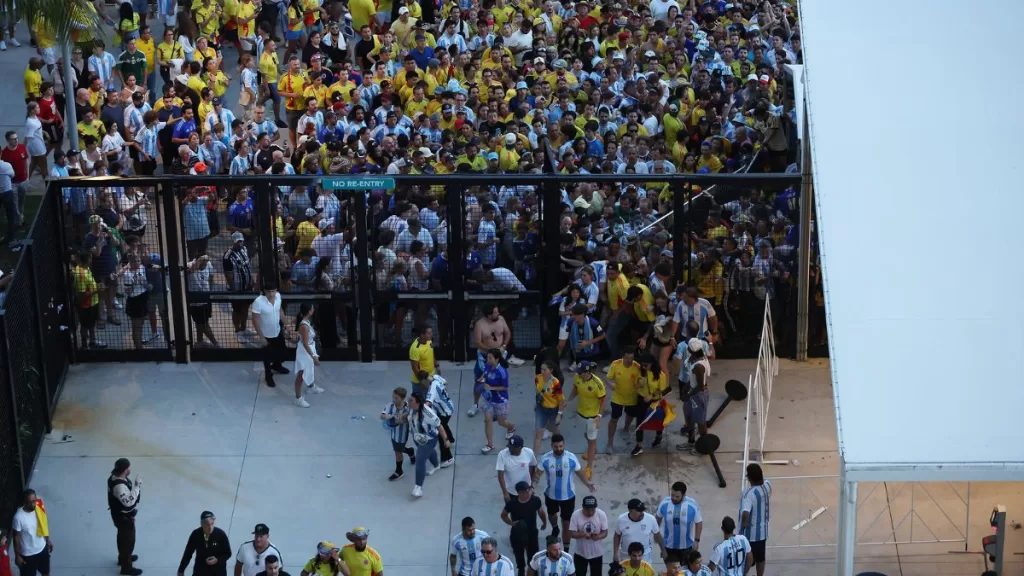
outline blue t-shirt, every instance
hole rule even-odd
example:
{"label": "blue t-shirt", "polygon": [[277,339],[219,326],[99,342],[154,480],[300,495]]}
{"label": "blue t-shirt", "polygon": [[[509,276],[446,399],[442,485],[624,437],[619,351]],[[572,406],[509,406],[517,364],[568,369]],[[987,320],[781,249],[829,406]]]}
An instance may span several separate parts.
{"label": "blue t-shirt", "polygon": [[444,255],[440,255],[431,263],[430,278],[432,284],[431,289],[433,289],[433,281],[437,281],[439,284],[442,290],[448,290],[450,286],[449,271],[449,263],[447,259]]}
{"label": "blue t-shirt", "polygon": [[484,372],[485,384],[491,386],[499,386],[505,389],[498,391],[488,390],[488,400],[492,403],[500,404],[508,402],[509,396],[508,388],[509,382],[508,373],[506,369],[500,365],[494,368],[488,367]]}

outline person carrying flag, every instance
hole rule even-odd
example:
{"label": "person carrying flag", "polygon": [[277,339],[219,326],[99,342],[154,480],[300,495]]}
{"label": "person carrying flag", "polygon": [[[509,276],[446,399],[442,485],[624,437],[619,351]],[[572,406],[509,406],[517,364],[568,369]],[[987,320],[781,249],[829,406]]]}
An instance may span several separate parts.
{"label": "person carrying flag", "polygon": [[22,493],[22,506],[15,512],[12,525],[12,530],[14,537],[15,560],[22,576],[34,576],[38,573],[44,576],[48,576],[50,572],[50,555],[53,549],[53,544],[49,536],[48,521],[42,500],[37,498],[35,490],[27,489]]}
{"label": "person carrying flag", "polygon": [[650,448],[658,447],[662,441],[664,428],[674,420],[675,415],[671,405],[663,398],[667,388],[667,378],[665,373],[653,358],[646,356],[640,360],[641,370],[641,375],[637,382],[637,391],[640,396],[640,406],[646,406],[645,418],[638,424],[635,436],[635,446],[630,455],[637,456],[643,453],[643,438],[645,430],[652,430],[657,434]]}

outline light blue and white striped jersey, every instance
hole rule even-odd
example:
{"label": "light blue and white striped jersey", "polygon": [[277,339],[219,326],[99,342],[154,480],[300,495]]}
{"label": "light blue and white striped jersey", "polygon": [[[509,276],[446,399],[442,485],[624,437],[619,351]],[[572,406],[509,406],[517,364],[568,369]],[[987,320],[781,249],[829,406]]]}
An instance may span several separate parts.
{"label": "light blue and white striped jersey", "polygon": [[682,325],[691,320],[696,320],[700,328],[699,333],[695,335],[690,334],[688,337],[693,337],[704,338],[710,330],[709,319],[716,316],[714,309],[710,302],[703,298],[697,298],[696,302],[691,306],[682,301],[679,302],[676,309],[672,320],[678,325]]}
{"label": "light blue and white striped jersey", "polygon": [[159,131],[163,129],[166,124],[161,122],[156,122],[151,126],[145,127],[135,135],[136,142],[140,145],[143,152],[148,155],[153,159],[159,157],[158,138]]}
{"label": "light blue and white striped jersey", "polygon": [[695,572],[691,572],[688,568],[683,568],[681,572],[683,576],[713,576],[710,570],[707,566],[702,566]]}
{"label": "light blue and white striped jersey", "polygon": [[[493,221],[481,219],[477,233],[477,243],[480,244],[488,243],[496,238],[496,227]],[[481,260],[484,265],[494,265],[496,258],[496,244],[491,244],[480,251]]]}
{"label": "light blue and white striped jersey", "polygon": [[215,125],[219,123],[223,125],[226,132],[231,132],[231,123],[235,120],[235,116],[231,110],[223,106],[219,114],[214,110],[207,115],[205,126],[206,132],[213,133]]}
{"label": "light blue and white striped jersey", "polygon": [[144,103],[140,109],[133,104],[129,104],[125,109],[123,126],[127,127],[131,127],[133,133],[137,136],[144,127],[143,115],[151,109],[148,103]]}
{"label": "light blue and white striped jersey", "polygon": [[306,134],[307,128],[309,125],[313,125],[315,129],[314,135],[319,134],[319,133],[324,124],[324,113],[318,110],[313,115],[309,115],[308,112],[299,119],[297,124],[296,133],[301,135]]}
{"label": "light blue and white striped jersey", "polygon": [[694,543],[696,523],[702,522],[701,510],[692,498],[686,497],[678,504],[673,503],[671,497],[667,496],[659,504],[656,511],[656,516],[662,521],[662,534],[666,548],[679,550],[691,548]]}
{"label": "light blue and white striped jersey", "polygon": [[[256,72],[249,68],[246,68],[241,71],[240,79],[241,77],[241,85],[250,89],[255,93],[257,92]],[[257,36],[257,42],[262,40]]]}
{"label": "light blue and white striped jersey", "polygon": [[[394,402],[389,402],[381,412],[388,417],[394,416],[398,417],[405,416],[406,420],[395,426],[389,426],[390,435],[391,441],[403,445],[407,443],[409,435],[409,426],[408,422],[409,408],[407,404],[400,409],[396,408]],[[383,421],[387,424],[387,420]]]}
{"label": "light blue and white striped jersey", "polygon": [[713,550],[709,561],[716,566],[715,576],[744,576],[746,572],[746,554],[751,551],[750,544],[746,537],[738,534],[717,544]]}
{"label": "light blue and white striped jersey", "polygon": [[236,155],[231,161],[230,170],[230,175],[245,175],[250,168],[250,163],[247,156]]}
{"label": "light blue and white striped jersey", "polygon": [[439,375],[435,374],[432,379],[428,390],[425,399],[440,418],[450,417],[454,414],[455,406],[447,391],[445,379]]}
{"label": "light blue and white striped jersey", "polygon": [[459,34],[457,33],[450,36],[447,34],[442,35],[436,42],[438,48],[444,49],[447,51],[450,46],[457,46],[459,54],[460,53],[468,51],[468,45],[464,38]]}
{"label": "light blue and white striped jersey", "polygon": [[111,54],[104,51],[100,56],[93,55],[88,58],[88,70],[96,75],[101,81],[104,86],[109,89],[115,87],[113,71],[117,64],[115,57]]}
{"label": "light blue and white striped jersey", "polygon": [[544,471],[546,476],[547,486],[545,490],[545,495],[552,500],[563,501],[575,498],[574,483],[573,477],[576,471],[582,469],[579,460],[572,452],[566,451],[560,456],[555,456],[552,450],[541,456],[538,468]]}
{"label": "light blue and white striped jersey", "polygon": [[516,574],[516,569],[514,564],[509,558],[504,555],[499,555],[498,559],[492,563],[487,562],[485,558],[478,558],[474,564],[471,572],[471,576],[512,576]]}
{"label": "light blue and white striped jersey", "polygon": [[749,516],[749,525],[741,532],[749,540],[755,542],[768,540],[769,534],[771,482],[766,479],[762,485],[752,486],[744,492],[741,502],[741,512],[740,516],[742,519],[742,512],[747,512]]}
{"label": "light blue and white striped jersey", "polygon": [[460,576],[470,576],[473,565],[477,560],[482,557],[480,550],[481,543],[483,539],[489,537],[489,534],[481,530],[476,529],[473,537],[469,539],[465,538],[461,531],[451,538],[450,545],[450,555],[455,556],[457,573]]}
{"label": "light blue and white striped jersey", "polygon": [[258,136],[265,133],[273,137],[279,130],[275,123],[267,119],[261,122],[253,122],[253,135],[258,138]]}
{"label": "light blue and white striped jersey", "polygon": [[563,551],[557,560],[552,560],[545,549],[534,555],[529,564],[537,576],[567,576],[575,573],[575,566],[572,556]]}
{"label": "light blue and white striped jersey", "polygon": [[199,146],[198,156],[200,161],[205,163],[209,167],[208,174],[220,174],[224,161],[224,153],[227,147],[221,142],[214,140],[209,148],[204,143]]}

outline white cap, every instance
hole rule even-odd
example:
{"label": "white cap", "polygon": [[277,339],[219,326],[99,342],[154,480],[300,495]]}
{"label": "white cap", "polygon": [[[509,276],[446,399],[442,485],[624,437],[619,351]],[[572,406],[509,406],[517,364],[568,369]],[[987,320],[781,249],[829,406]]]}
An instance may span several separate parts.
{"label": "white cap", "polygon": [[621,52],[615,52],[612,57],[613,61],[616,60],[625,60],[625,55]]}
{"label": "white cap", "polygon": [[536,66],[536,64],[541,64],[545,63],[545,61],[544,57],[539,56],[535,58],[534,58],[533,62]]}
{"label": "white cap", "polygon": [[510,133],[509,133],[505,135],[505,141],[507,145],[514,145],[517,139],[517,135]]}
{"label": "white cap", "polygon": [[417,150],[422,154],[422,155],[428,157],[432,157],[433,155],[432,151],[427,147],[422,147]]}
{"label": "white cap", "polygon": [[700,339],[696,338],[690,338],[687,344],[687,348],[692,352],[697,352],[703,350],[703,343]]}
{"label": "white cap", "polygon": [[399,16],[404,15],[402,14],[407,14],[409,13],[409,9],[406,7],[401,7],[398,12]]}
{"label": "white cap", "polygon": [[758,76],[755,74],[749,74],[746,79],[748,81],[758,81]]}

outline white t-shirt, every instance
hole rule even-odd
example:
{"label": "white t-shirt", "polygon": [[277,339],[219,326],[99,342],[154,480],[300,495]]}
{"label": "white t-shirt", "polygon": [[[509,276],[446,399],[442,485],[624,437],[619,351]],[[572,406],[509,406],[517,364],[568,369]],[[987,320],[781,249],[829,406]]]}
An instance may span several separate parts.
{"label": "white t-shirt", "polygon": [[268,338],[272,338],[277,337],[280,333],[280,324],[281,298],[279,293],[272,304],[266,296],[262,294],[254,300],[251,309],[251,313],[259,315],[259,330],[263,337]]}
{"label": "white t-shirt", "polygon": [[255,576],[266,569],[265,564],[265,560],[267,556],[272,555],[277,556],[283,569],[283,558],[279,550],[270,542],[267,548],[261,553],[256,552],[253,541],[247,541],[240,546],[236,555],[236,562],[242,565],[242,576]]}
{"label": "white t-shirt", "polygon": [[19,546],[17,552],[21,557],[33,556],[42,552],[46,546],[46,542],[45,538],[37,535],[38,525],[38,521],[35,511],[27,512],[22,508],[19,507],[15,513],[12,525],[12,530],[18,533]]}
{"label": "white t-shirt", "polygon": [[[590,517],[585,516],[582,509],[578,509],[572,514],[569,525],[569,531],[582,531],[589,534],[598,534],[608,529],[608,520],[604,511],[596,509],[594,515]],[[576,539],[574,553],[586,559],[598,558],[603,555],[604,547],[603,540],[592,540]]]}
{"label": "white t-shirt", "polygon": [[530,471],[530,467],[537,467],[537,460],[533,451],[529,448],[523,447],[518,456],[512,455],[508,448],[502,449],[499,453],[497,458],[496,471],[504,472],[505,487],[511,495],[516,496],[515,485],[521,481],[526,481],[532,485],[532,481]]}
{"label": "white t-shirt", "polygon": [[645,511],[642,518],[638,521],[633,521],[626,512],[620,515],[616,528],[615,533],[621,536],[619,554],[620,559],[629,557],[628,546],[634,542],[640,542],[644,547],[644,559],[650,563],[653,541],[653,535],[659,531],[659,527],[655,517]]}

